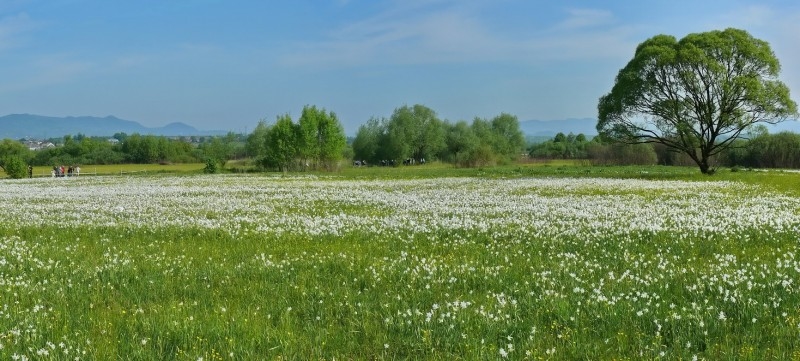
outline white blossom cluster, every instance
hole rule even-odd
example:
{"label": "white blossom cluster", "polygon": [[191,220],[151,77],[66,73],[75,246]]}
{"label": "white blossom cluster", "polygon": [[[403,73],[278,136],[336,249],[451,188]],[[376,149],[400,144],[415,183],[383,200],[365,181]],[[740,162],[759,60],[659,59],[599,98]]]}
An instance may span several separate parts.
{"label": "white blossom cluster", "polygon": [[762,194],[759,189],[729,182],[701,182],[555,178],[494,180],[463,178],[411,180],[368,180],[360,181],[308,178],[270,178],[254,176],[210,176],[206,177],[115,177],[70,179],[65,181],[41,180],[0,183],[0,209],[7,222],[25,226],[52,225],[81,227],[124,226],[155,228],[178,226],[226,230],[231,233],[250,232],[279,235],[284,233],[335,236],[355,232],[383,235],[404,231],[415,233],[433,233],[443,231],[482,231],[504,229],[540,237],[597,235],[603,236],[645,232],[675,232],[682,235],[713,234],[736,234],[745,229],[762,228],[783,232],[797,232],[800,219],[794,198],[772,194]]}
{"label": "white blossom cluster", "polygon": [[[109,314],[183,333],[197,333],[192,339],[201,341],[203,329],[229,330],[229,323],[248,321],[262,333],[274,322],[284,326],[296,318],[316,327],[343,323],[336,333],[356,335],[359,327],[372,322],[394,337],[376,341],[378,350],[387,354],[440,347],[453,354],[508,358],[555,359],[576,357],[578,348],[607,347],[637,358],[694,359],[719,356],[710,351],[734,332],[748,340],[793,338],[800,334],[800,242],[800,199],[739,183],[556,178],[536,179],[480,179],[472,178],[343,180],[338,178],[215,175],[191,177],[104,177],[0,182],[0,209],[5,229],[48,227],[73,229],[65,234],[78,238],[95,230],[119,230],[123,236],[95,235],[90,243],[54,238],[35,241],[21,236],[0,237],[0,354],[19,359],[90,359],[96,340],[114,332],[109,323],[97,322],[94,330],[74,330],[61,338],[50,338],[67,312],[50,305],[60,299],[86,306],[74,311],[85,318]],[[155,295],[163,304],[137,293],[127,300],[72,300],[75,288],[120,297],[133,283],[157,290],[165,281],[198,298],[172,299],[173,294]],[[169,237],[173,229],[213,231],[246,241],[241,245],[202,243],[190,247]],[[146,351],[164,341],[158,334],[137,333],[124,340]],[[294,250],[280,240],[306,241],[316,247]],[[233,340],[242,348],[221,349],[230,356],[249,350],[245,340]],[[154,237],[145,239],[123,239],[129,230]],[[329,253],[325,241],[345,247]]]}

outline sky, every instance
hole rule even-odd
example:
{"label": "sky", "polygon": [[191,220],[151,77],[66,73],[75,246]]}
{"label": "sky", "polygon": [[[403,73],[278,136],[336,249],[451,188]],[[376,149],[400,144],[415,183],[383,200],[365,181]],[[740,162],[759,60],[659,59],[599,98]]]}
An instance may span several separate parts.
{"label": "sky", "polygon": [[296,120],[306,104],[334,112],[350,136],[372,117],[388,118],[397,107],[421,104],[433,109],[441,119],[452,121],[491,118],[504,112],[517,116],[520,121],[595,118],[598,98],[611,90],[617,73],[632,57],[637,44],[657,34],[668,34],[680,39],[687,34],[736,27],[770,43],[783,68],[779,78],[788,85],[796,102],[800,93],[800,4],[795,0],[753,1],[690,0],[649,1],[437,0],[0,0],[0,115],[23,113],[51,116],[114,116],[153,127],[181,121],[202,130],[250,132],[261,119],[272,123],[278,115],[289,114]]}

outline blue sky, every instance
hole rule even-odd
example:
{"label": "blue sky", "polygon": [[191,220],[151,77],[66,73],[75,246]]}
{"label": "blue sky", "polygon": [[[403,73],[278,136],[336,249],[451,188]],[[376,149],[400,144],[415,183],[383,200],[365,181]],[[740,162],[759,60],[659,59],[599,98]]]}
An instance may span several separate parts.
{"label": "blue sky", "polygon": [[568,1],[506,0],[112,0],[0,0],[0,114],[25,113],[54,116],[112,115],[155,127],[178,121],[206,130],[251,131],[260,119],[273,121],[277,115],[289,113],[296,119],[306,103],[336,112],[349,135],[371,117],[387,117],[400,105],[425,104],[450,121],[489,118],[505,111],[524,121],[596,117],[597,98],[610,90],[617,71],[629,61],[637,44],[656,34],[670,34],[680,38],[689,33],[737,26],[770,43],[784,68],[780,78],[793,90],[792,98],[798,100],[800,85],[800,1]]}

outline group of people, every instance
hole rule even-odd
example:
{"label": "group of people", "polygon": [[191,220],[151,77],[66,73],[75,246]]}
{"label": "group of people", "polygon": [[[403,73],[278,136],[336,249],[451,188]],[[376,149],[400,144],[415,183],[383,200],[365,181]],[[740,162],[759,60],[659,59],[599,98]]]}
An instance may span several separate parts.
{"label": "group of people", "polygon": [[[402,164],[405,165],[426,164],[425,158],[421,158],[417,160],[413,158],[408,158],[404,160],[403,159]],[[379,162],[380,166],[396,166],[397,162],[393,159],[389,160],[382,160]],[[366,160],[355,160],[353,163],[354,166],[359,167],[363,166],[367,166],[368,164]]]}
{"label": "group of people", "polygon": [[51,173],[51,177],[63,177],[68,176],[66,177],[78,176],[80,173],[80,166],[70,166],[66,168],[62,165],[60,166],[53,166]]}

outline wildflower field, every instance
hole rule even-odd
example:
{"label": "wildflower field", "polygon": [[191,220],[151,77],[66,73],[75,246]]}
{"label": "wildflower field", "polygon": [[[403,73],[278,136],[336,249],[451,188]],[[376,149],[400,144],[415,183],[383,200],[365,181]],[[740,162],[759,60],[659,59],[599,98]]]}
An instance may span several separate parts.
{"label": "wildflower field", "polygon": [[800,197],[755,183],[719,180],[697,181],[564,177],[517,178],[445,177],[394,179],[383,177],[226,175],[126,176],[26,179],[0,182],[0,360],[192,360],[431,359],[446,360],[701,359],[780,360],[800,359]]}

